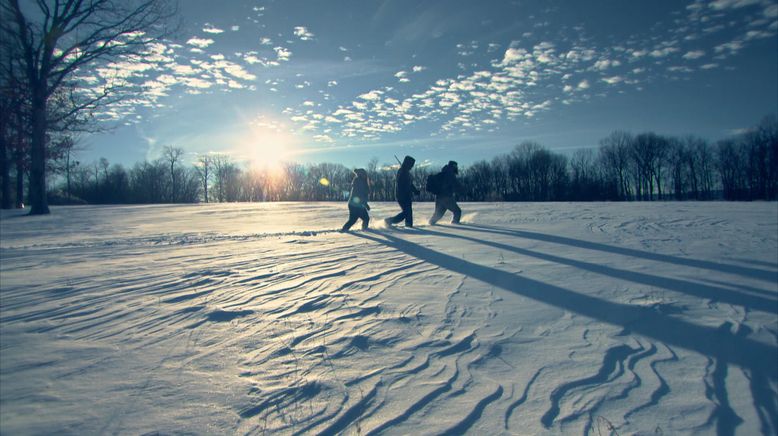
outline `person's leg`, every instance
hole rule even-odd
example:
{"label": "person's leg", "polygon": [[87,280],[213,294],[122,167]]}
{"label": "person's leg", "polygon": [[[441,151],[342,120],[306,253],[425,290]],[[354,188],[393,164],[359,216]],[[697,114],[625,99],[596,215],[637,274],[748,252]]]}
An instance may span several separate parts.
{"label": "person's leg", "polygon": [[386,222],[390,224],[396,224],[405,219],[405,210],[404,208],[401,212],[394,216],[386,219]]}
{"label": "person's leg", "polygon": [[449,210],[451,210],[454,216],[453,215],[452,223],[457,224],[459,225],[462,212],[461,209],[456,202],[452,196],[451,200],[451,204]]}
{"label": "person's leg", "polygon": [[360,208],[361,210],[359,218],[361,218],[362,222],[362,229],[364,230],[368,228],[370,219],[367,209],[364,208]]}
{"label": "person's leg", "polygon": [[348,221],[344,224],[341,230],[344,231],[348,231],[358,219],[358,215],[356,209],[350,205],[349,206],[349,217]]}
{"label": "person's leg", "polygon": [[413,219],[412,202],[408,201],[410,202],[405,203],[402,205],[406,227],[413,227]]}
{"label": "person's leg", "polygon": [[435,202],[435,210],[433,215],[430,219],[430,224],[434,225],[435,223],[441,219],[446,210],[443,199],[440,197],[436,197]]}

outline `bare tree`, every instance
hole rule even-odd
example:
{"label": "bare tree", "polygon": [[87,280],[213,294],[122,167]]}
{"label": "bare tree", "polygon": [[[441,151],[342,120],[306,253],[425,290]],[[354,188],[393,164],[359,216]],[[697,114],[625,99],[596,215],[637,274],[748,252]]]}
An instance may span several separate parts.
{"label": "bare tree", "polygon": [[211,178],[212,178],[211,169],[213,161],[210,155],[199,155],[196,164],[196,169],[200,179],[203,188],[204,196],[204,202],[209,203],[208,189]]}
{"label": "bare tree", "polygon": [[642,185],[642,189],[640,189],[649,201],[653,200],[654,189],[656,186],[661,201],[662,193],[663,169],[666,164],[666,159],[669,147],[669,143],[667,139],[652,132],[648,132],[637,135],[632,142],[631,150],[634,161],[636,164],[638,177],[638,184]]}
{"label": "bare tree", "polygon": [[237,185],[238,181],[239,169],[229,156],[225,154],[215,154],[211,156],[211,164],[214,170],[214,175],[216,178],[217,198],[219,202],[232,201],[236,201],[239,189]]}
{"label": "bare tree", "polygon": [[11,187],[10,180],[11,158],[11,137],[12,130],[11,126],[12,118],[12,106],[11,102],[13,94],[12,88],[3,82],[0,91],[0,209],[11,209]]}
{"label": "bare tree", "polygon": [[[18,63],[30,95],[31,111],[30,123],[31,137],[30,199],[31,209],[30,214],[45,214],[49,212],[46,194],[46,135],[50,122],[48,107],[51,98],[71,81],[78,70],[98,63],[141,52],[147,45],[169,33],[163,25],[176,12],[171,0],[40,0],[20,5],[18,0],[2,0],[2,14],[4,18],[0,30],[3,40],[9,42],[19,54]],[[63,119],[106,103],[120,94],[122,83],[113,83],[96,93],[70,93],[71,109],[60,115]]]}
{"label": "bare tree", "polygon": [[632,192],[629,175],[630,163],[630,145],[633,141],[633,137],[630,133],[623,131],[614,131],[607,137],[600,141],[599,159],[608,177],[612,179],[618,186],[618,194],[621,199],[630,200],[632,196]]}
{"label": "bare tree", "polygon": [[74,153],[82,148],[77,146],[77,141],[74,137],[67,135],[63,135],[56,143],[55,148],[59,157],[57,160],[59,164],[57,167],[57,171],[65,174],[66,182],[66,196],[69,201],[72,197],[72,185],[71,181],[73,171],[80,163],[74,159]]}
{"label": "bare tree", "polygon": [[177,202],[180,196],[176,178],[176,165],[185,151],[181,148],[170,146],[165,146],[163,149],[163,158],[169,166],[170,174],[170,188],[168,191],[168,201],[175,203]]}
{"label": "bare tree", "polygon": [[720,140],[717,145],[717,167],[720,177],[725,200],[741,200],[745,199],[746,184],[745,179],[746,165],[742,150],[734,139]]}

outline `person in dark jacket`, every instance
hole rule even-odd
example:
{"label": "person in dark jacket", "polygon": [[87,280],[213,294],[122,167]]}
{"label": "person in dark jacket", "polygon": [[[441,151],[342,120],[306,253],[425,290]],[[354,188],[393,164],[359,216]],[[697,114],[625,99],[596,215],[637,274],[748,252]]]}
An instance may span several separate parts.
{"label": "person in dark jacket", "polygon": [[449,163],[442,168],[438,191],[435,198],[435,211],[430,220],[430,224],[434,225],[440,220],[447,210],[453,213],[452,223],[459,224],[462,212],[455,199],[455,195],[459,190],[459,184],[457,179],[458,169],[458,164],[454,161],[449,161]]}
{"label": "person in dark jacket", "polygon": [[359,218],[362,220],[362,229],[364,230],[368,228],[370,218],[368,212],[370,208],[368,204],[369,192],[369,186],[367,173],[362,167],[354,170],[355,177],[352,179],[351,191],[348,202],[349,218],[340,231],[347,232]]}
{"label": "person in dark jacket", "polygon": [[410,172],[415,163],[415,158],[406,155],[398,171],[396,181],[396,199],[401,208],[401,212],[394,217],[386,218],[385,221],[388,224],[395,224],[405,220],[405,227],[413,227],[413,218],[412,203],[414,194],[418,194],[421,192],[414,186]]}

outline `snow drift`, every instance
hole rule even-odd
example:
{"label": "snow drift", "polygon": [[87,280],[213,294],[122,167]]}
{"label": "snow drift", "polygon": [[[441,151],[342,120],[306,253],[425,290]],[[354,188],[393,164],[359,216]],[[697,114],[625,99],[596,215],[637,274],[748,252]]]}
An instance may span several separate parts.
{"label": "snow drift", "polygon": [[[665,433],[776,434],[778,414],[778,206],[774,203],[464,204],[467,224],[378,229],[342,234],[335,231],[347,218],[345,203],[287,203],[166,206],[91,206],[54,208],[50,216],[23,217],[19,211],[2,211],[0,254],[0,432],[9,434],[151,432],[237,433],[492,434],[644,434]],[[373,204],[372,217],[381,218],[397,213],[396,204]],[[431,214],[431,204],[416,204],[417,222]]]}

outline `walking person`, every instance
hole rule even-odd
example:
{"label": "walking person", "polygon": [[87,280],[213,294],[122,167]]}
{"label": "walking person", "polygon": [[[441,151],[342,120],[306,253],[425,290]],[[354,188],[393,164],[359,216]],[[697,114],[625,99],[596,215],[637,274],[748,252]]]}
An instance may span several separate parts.
{"label": "walking person", "polygon": [[413,227],[413,218],[412,203],[414,194],[418,194],[421,192],[414,186],[410,172],[415,163],[415,158],[406,155],[397,173],[396,182],[396,199],[401,208],[401,212],[393,217],[387,218],[384,221],[389,225],[396,224],[404,220],[406,227]]}
{"label": "walking person", "polygon": [[348,202],[349,218],[340,231],[347,232],[355,224],[358,219],[362,219],[362,229],[364,230],[368,228],[370,218],[368,212],[370,208],[368,204],[369,192],[369,183],[366,170],[359,168],[354,170],[354,177],[352,181],[351,190]]}
{"label": "walking person", "polygon": [[451,211],[453,215],[452,223],[459,224],[462,212],[455,199],[455,195],[459,190],[459,183],[457,179],[458,169],[458,164],[454,161],[449,161],[436,176],[435,199],[435,210],[433,215],[430,220],[430,224],[434,225],[442,218],[446,211]]}

